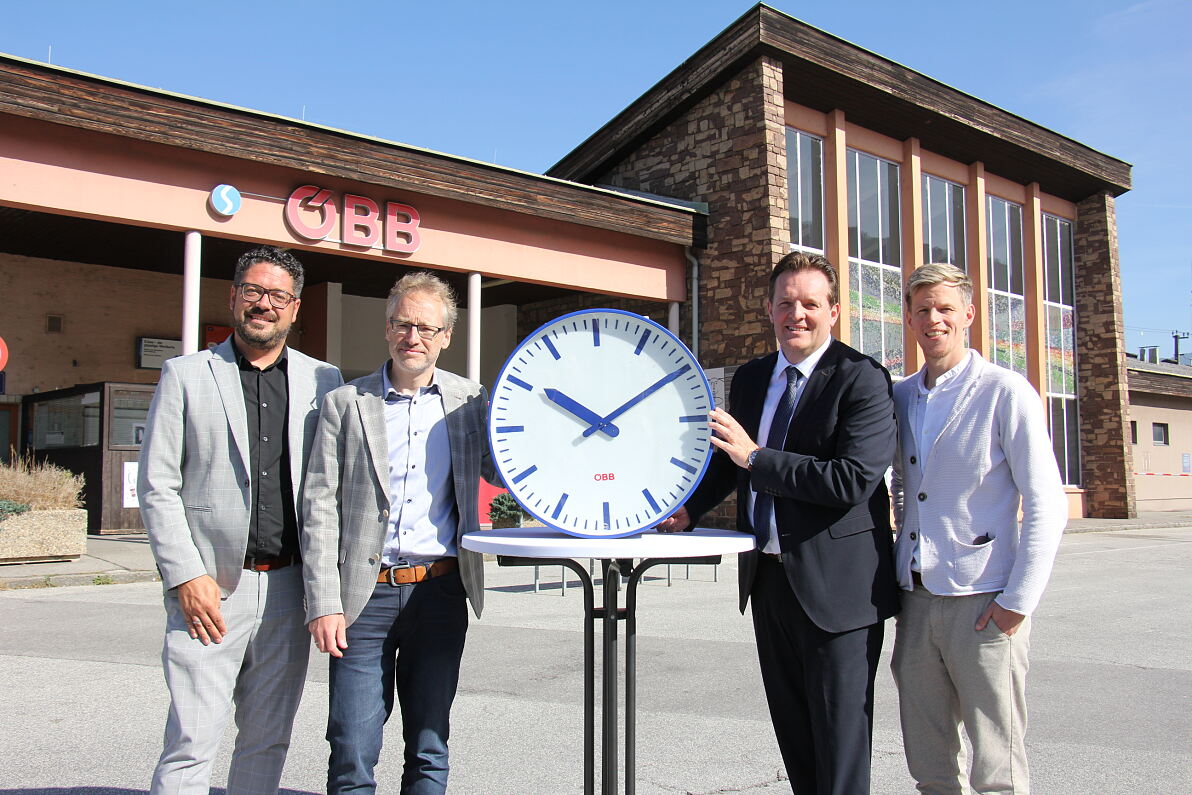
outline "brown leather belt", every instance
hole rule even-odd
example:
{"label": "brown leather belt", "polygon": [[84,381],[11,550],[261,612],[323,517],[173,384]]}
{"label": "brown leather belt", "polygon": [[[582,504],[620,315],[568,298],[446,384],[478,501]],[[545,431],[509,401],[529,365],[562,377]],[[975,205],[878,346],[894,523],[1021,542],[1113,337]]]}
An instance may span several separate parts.
{"label": "brown leather belt", "polygon": [[412,563],[402,566],[381,569],[378,574],[377,583],[385,583],[394,586],[417,583],[455,571],[458,565],[457,557],[447,557],[427,563]]}
{"label": "brown leather belt", "polygon": [[262,558],[246,557],[243,568],[250,571],[261,572],[274,570],[284,568],[294,564],[300,563],[301,559],[298,554],[272,558]]}

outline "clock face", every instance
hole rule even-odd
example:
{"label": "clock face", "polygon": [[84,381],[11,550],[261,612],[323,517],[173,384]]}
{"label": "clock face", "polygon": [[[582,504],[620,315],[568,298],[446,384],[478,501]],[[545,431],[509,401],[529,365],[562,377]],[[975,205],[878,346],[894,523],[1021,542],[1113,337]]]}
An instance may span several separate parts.
{"label": "clock face", "polygon": [[547,525],[573,535],[588,537],[628,536],[655,525],[681,506],[702,477],[711,455],[707,414],[714,407],[708,380],[690,351],[668,330],[644,317],[618,310],[598,309],[567,314],[546,324],[525,339],[510,356],[493,388],[489,424],[490,441],[497,466],[509,491],[524,509]]}

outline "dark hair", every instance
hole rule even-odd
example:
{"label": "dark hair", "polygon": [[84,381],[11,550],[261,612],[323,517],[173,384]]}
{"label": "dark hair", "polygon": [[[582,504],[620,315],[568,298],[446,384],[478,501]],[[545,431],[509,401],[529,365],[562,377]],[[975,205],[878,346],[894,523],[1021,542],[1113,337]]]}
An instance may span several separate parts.
{"label": "dark hair", "polygon": [[775,285],[778,279],[783,273],[811,270],[821,272],[827,280],[829,286],[828,295],[829,305],[835,305],[839,303],[839,288],[836,268],[822,255],[799,252],[791,252],[782,258],[773,269],[769,279],[769,298],[773,300]]}
{"label": "dark hair", "polygon": [[241,283],[243,276],[251,267],[262,262],[274,265],[284,270],[291,276],[294,287],[293,292],[295,296],[300,296],[304,285],[304,270],[302,265],[289,251],[272,246],[265,245],[247,251],[238,259],[235,270],[233,282],[237,284]]}

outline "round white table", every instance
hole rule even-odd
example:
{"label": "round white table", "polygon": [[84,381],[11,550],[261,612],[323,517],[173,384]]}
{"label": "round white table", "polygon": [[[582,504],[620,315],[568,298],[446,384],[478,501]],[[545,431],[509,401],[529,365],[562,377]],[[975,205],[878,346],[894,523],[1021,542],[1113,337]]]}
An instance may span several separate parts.
{"label": "round white table", "polygon": [[[602,763],[601,792],[605,795],[617,795],[617,666],[616,652],[618,619],[626,621],[625,690],[625,794],[635,793],[636,625],[636,594],[639,581],[649,567],[668,564],[719,564],[722,555],[753,550],[755,537],[738,532],[705,528],[679,533],[661,533],[651,530],[625,538],[579,538],[546,527],[497,529],[468,533],[461,538],[464,549],[497,555],[500,566],[560,565],[577,574],[583,587],[585,616],[584,657],[585,679],[585,795],[594,795],[594,689],[595,685],[594,634],[595,622],[602,622]],[[595,607],[593,580],[576,558],[601,559],[603,578],[603,606]],[[625,609],[616,607],[620,576],[628,577]]]}

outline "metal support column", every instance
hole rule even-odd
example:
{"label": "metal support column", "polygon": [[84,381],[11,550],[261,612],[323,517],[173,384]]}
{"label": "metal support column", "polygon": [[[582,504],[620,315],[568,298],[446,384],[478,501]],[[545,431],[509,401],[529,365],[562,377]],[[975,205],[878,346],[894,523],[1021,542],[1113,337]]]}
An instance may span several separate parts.
{"label": "metal support column", "polygon": [[467,319],[467,377],[474,381],[480,381],[481,312],[482,308],[481,291],[481,273],[473,272],[468,274]]}
{"label": "metal support column", "polygon": [[187,231],[185,235],[184,254],[182,325],[181,335],[182,343],[182,354],[189,354],[198,351],[198,332],[200,309],[201,243],[203,238],[198,231]]}

